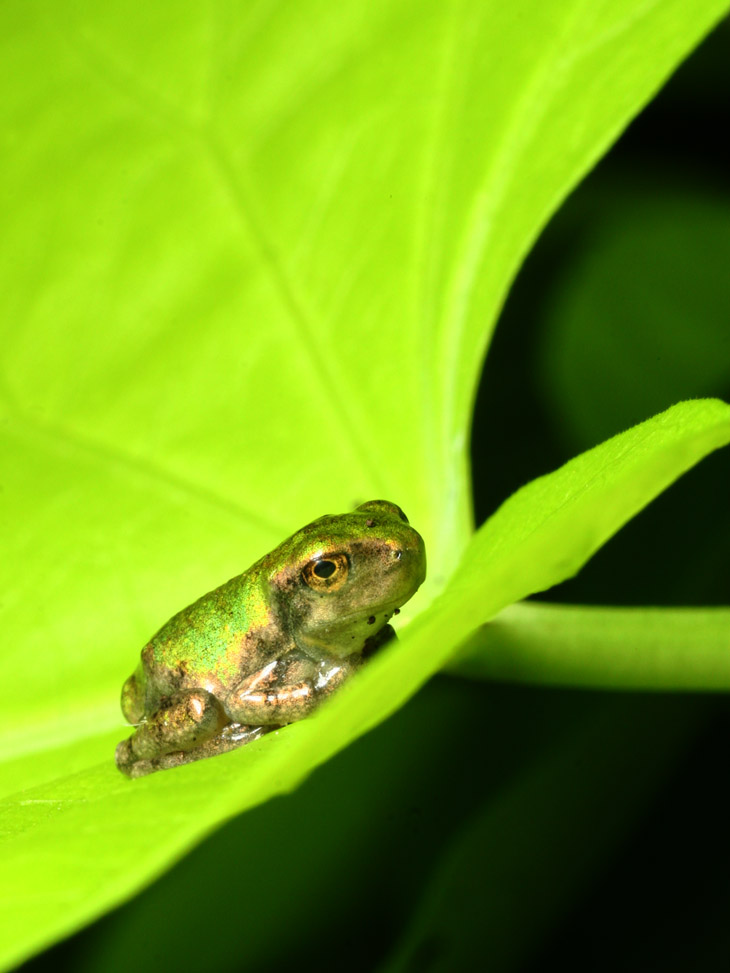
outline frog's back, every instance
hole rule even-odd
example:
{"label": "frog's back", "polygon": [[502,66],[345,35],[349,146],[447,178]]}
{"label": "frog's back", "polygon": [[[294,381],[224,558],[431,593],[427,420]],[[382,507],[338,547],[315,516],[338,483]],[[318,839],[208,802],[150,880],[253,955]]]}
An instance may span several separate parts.
{"label": "frog's back", "polygon": [[218,587],[172,617],[153,637],[143,651],[142,660],[147,682],[156,684],[161,693],[187,686],[213,684],[219,689],[232,685],[256,660],[246,660],[247,653],[256,656],[257,636],[271,624],[271,612],[263,590],[258,572],[248,571]]}

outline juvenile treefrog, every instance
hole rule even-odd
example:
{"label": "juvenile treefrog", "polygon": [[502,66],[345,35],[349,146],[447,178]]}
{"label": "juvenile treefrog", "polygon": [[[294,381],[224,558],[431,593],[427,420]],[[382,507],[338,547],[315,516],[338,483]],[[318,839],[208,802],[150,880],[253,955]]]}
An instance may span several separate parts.
{"label": "juvenile treefrog", "polygon": [[424,582],[426,568],[425,545],[398,505],[377,499],[363,504],[350,513],[323,516],[299,530],[243,573],[198,599],[167,622],[142,650],[139,667],[122,688],[122,708],[125,718],[137,729],[116,747],[116,764],[125,775],[136,777],[231,750],[273,729],[305,717],[348,678],[374,650],[395,633],[387,622]]}

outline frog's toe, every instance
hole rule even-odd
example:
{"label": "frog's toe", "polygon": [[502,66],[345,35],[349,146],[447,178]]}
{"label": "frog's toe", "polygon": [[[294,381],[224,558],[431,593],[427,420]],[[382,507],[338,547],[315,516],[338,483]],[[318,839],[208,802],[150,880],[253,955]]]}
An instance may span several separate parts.
{"label": "frog's toe", "polygon": [[154,760],[136,760],[126,773],[132,779],[136,779],[147,775],[160,769],[158,765],[160,761]]}
{"label": "frog's toe", "polygon": [[132,738],[130,737],[120,742],[117,746],[115,752],[115,762],[118,769],[127,776],[131,776],[131,769],[136,759],[132,747]]}

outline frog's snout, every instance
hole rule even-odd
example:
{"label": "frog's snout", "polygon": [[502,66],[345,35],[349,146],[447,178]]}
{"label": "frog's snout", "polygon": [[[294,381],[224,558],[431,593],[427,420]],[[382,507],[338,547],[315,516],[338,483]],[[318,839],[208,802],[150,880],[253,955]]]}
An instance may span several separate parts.
{"label": "frog's snout", "polygon": [[426,558],[425,545],[420,535],[416,531],[411,529],[401,543],[390,552],[394,568],[413,580],[414,591],[422,584],[426,576]]}
{"label": "frog's snout", "polygon": [[381,551],[381,566],[402,592],[405,600],[412,596],[426,578],[426,558],[425,547],[422,537],[409,523],[407,516],[401,507],[391,501],[381,500],[372,500],[358,506],[355,511],[367,515],[363,526],[375,534],[383,544]]}

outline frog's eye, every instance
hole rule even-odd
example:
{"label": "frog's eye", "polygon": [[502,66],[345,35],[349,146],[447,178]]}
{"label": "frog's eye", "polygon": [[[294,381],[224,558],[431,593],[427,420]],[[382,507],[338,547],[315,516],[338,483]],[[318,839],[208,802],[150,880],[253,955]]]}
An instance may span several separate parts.
{"label": "frog's eye", "polygon": [[349,570],[349,563],[345,554],[337,553],[314,559],[307,564],[303,571],[303,577],[306,584],[311,588],[318,591],[332,591],[338,589],[346,580]]}

